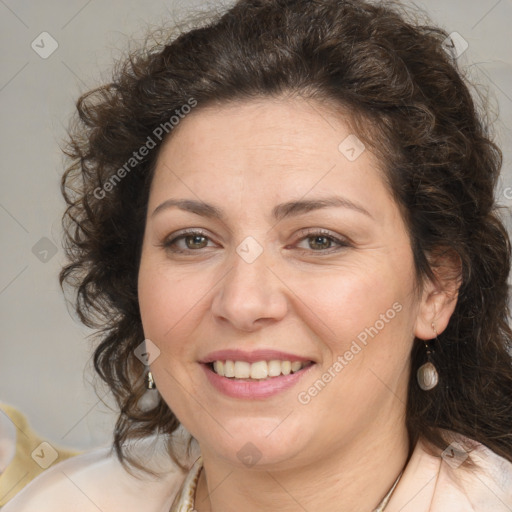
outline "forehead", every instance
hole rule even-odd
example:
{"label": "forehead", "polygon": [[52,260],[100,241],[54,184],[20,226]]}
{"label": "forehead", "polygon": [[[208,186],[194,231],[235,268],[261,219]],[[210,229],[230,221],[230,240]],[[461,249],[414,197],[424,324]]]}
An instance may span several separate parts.
{"label": "forehead", "polygon": [[263,152],[274,153],[299,160],[312,151],[317,158],[317,148],[338,157],[339,151],[338,145],[349,134],[355,135],[350,125],[351,120],[348,114],[340,113],[340,106],[336,110],[328,105],[314,100],[296,97],[294,98],[261,98],[244,101],[233,101],[219,105],[202,107],[198,106],[179,123],[162,146],[160,153],[163,157],[172,152],[178,144],[173,144],[173,140],[178,139],[180,145],[184,144],[196,150],[193,154],[173,154],[173,158],[180,157],[184,159],[199,158],[214,150],[220,156],[223,149],[232,153],[238,149],[253,152],[259,154]]}
{"label": "forehead", "polygon": [[156,166],[150,201],[165,200],[167,194],[195,195],[202,199],[206,196],[222,201],[228,196],[236,195],[242,200],[279,201],[294,196],[300,197],[309,192],[323,194],[335,191],[358,195],[362,199],[373,202],[386,199],[382,167],[375,156],[368,150],[353,131],[349,118],[319,102],[300,98],[286,99],[267,98],[203,108],[199,105],[193,112],[184,118],[161,147]]}

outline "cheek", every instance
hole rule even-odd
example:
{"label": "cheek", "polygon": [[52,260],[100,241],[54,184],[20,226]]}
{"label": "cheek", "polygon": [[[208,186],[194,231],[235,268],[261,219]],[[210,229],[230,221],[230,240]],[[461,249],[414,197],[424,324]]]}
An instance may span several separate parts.
{"label": "cheek", "polygon": [[[323,276],[317,275],[306,278],[298,276],[290,288],[306,290],[297,302],[297,315],[311,328],[318,340],[318,346],[324,349],[324,372],[330,368],[334,375],[344,375],[333,388],[340,386],[349,390],[361,399],[369,391],[385,382],[395,389],[398,380],[404,378],[403,371],[407,366],[413,339],[414,316],[415,312],[412,291],[412,270],[404,263],[402,272],[398,272],[390,265],[369,264],[330,271]],[[337,361],[336,369],[331,367]]]}
{"label": "cheek", "polygon": [[305,319],[319,339],[319,346],[323,346],[326,351],[323,363],[322,378],[334,383],[326,385],[325,396],[315,404],[319,409],[327,403],[339,404],[341,417],[348,410],[358,410],[361,403],[370,404],[360,414],[372,414],[372,407],[378,410],[382,401],[394,396],[389,390],[401,396],[408,379],[407,369],[413,338],[414,303],[411,299],[411,285],[406,270],[400,275],[384,271],[376,266],[372,272],[368,266],[365,271],[342,272],[337,278],[335,272],[328,277],[312,279],[308,284],[309,295],[298,315]]}
{"label": "cheek", "polygon": [[349,333],[354,334],[374,324],[389,311],[388,317],[397,317],[396,313],[397,305],[393,310],[393,304],[399,302],[403,307],[406,298],[409,294],[409,287],[400,278],[381,268],[373,268],[369,265],[364,268],[344,269],[333,270],[326,274],[306,277],[299,275],[295,277],[295,283],[289,287],[308,291],[300,295],[304,303],[311,308],[320,322],[324,324],[327,332],[336,333]]}
{"label": "cheek", "polygon": [[[192,344],[187,341],[194,339],[194,330],[198,327],[205,312],[202,307],[201,297],[204,296],[204,289],[201,289],[200,280],[197,275],[180,276],[177,272],[170,272],[166,266],[158,262],[151,264],[149,259],[141,262],[139,276],[139,303],[145,338],[154,342],[160,351],[159,356],[151,363],[151,370],[160,394],[177,417],[182,421],[190,416],[199,415],[201,411],[195,410],[192,403],[192,413],[190,409],[191,405],[189,395],[199,395],[199,390],[195,389],[194,379],[190,377],[189,372],[196,362]],[[187,424],[188,428],[194,427]]]}
{"label": "cheek", "polygon": [[138,291],[140,312],[145,335],[154,341],[164,341],[176,328],[194,309],[204,291],[200,289],[198,277],[193,275],[185,276],[170,271],[166,265],[158,261],[152,262],[150,258],[142,259],[139,275],[139,287]]}
{"label": "cheek", "polygon": [[140,310],[145,336],[157,344],[161,350],[179,350],[179,344],[170,344],[168,340],[179,339],[189,336],[194,328],[199,325],[200,317],[204,316],[205,301],[208,290],[212,289],[214,283],[209,283],[205,273],[186,271],[170,270],[169,266],[149,256],[147,258],[143,255],[139,272],[138,293]]}

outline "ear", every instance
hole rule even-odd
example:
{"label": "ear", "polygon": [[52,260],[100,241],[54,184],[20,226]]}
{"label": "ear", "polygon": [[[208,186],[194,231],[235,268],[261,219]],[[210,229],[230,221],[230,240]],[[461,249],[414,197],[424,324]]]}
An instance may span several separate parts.
{"label": "ear", "polygon": [[454,311],[457,301],[458,293],[462,280],[462,263],[460,257],[452,248],[438,248],[427,256],[431,268],[435,276],[434,280],[427,279],[424,283],[414,330],[415,337],[426,340],[432,339],[445,330]]}

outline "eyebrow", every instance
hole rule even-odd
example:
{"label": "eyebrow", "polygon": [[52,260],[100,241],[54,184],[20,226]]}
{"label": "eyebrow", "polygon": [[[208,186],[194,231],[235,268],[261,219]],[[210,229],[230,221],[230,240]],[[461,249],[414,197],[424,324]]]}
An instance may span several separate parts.
{"label": "eyebrow", "polygon": [[[280,204],[273,208],[272,216],[276,221],[280,221],[285,218],[295,216],[316,210],[333,207],[341,207],[351,209],[367,216],[373,219],[373,216],[363,207],[347,199],[340,196],[331,196],[325,198],[306,200],[301,200],[291,201]],[[224,221],[225,217],[224,212],[219,208],[207,203],[201,201],[186,199],[168,199],[155,208],[151,215],[153,217],[161,211],[174,207],[205,217],[217,219]]]}

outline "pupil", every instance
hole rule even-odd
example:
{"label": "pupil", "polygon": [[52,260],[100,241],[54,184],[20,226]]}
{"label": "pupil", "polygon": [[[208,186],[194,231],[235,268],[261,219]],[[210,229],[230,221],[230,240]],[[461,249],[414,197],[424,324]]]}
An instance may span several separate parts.
{"label": "pupil", "polygon": [[313,245],[323,249],[328,248],[330,241],[326,236],[318,236],[313,238]]}
{"label": "pupil", "polygon": [[204,246],[204,243],[205,237],[201,235],[195,235],[187,238],[187,239],[190,243],[188,244],[190,249],[191,248],[197,248],[197,244],[198,245]]}

